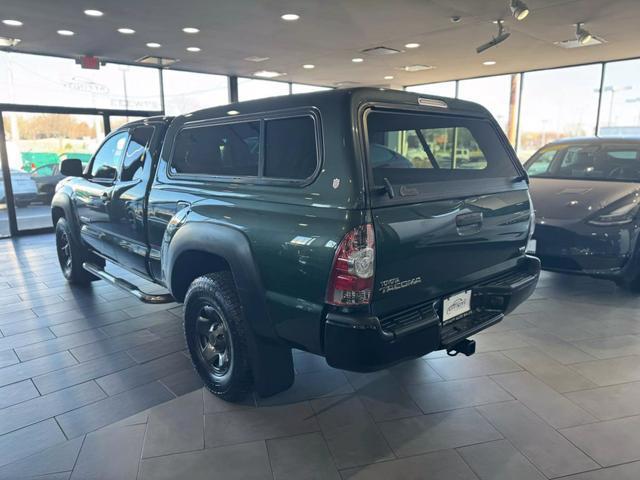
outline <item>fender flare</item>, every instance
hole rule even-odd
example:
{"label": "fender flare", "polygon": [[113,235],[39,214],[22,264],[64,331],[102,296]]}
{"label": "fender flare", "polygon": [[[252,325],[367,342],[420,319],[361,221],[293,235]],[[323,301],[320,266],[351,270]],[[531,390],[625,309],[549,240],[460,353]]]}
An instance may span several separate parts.
{"label": "fender flare", "polygon": [[[81,238],[78,219],[74,212],[73,204],[68,194],[63,191],[59,191],[54,196],[51,203],[52,223],[53,221],[53,211],[55,207],[62,209],[64,213],[64,217],[69,225],[73,236],[78,245],[85,245]],[[55,229],[55,222],[53,226]]]}
{"label": "fender flare", "polygon": [[269,396],[287,389],[293,384],[294,378],[293,360],[291,347],[280,340],[267,313],[265,294],[248,239],[242,232],[236,229],[210,222],[186,222],[187,213],[183,216],[179,215],[173,218],[179,222],[181,217],[185,223],[180,226],[169,225],[165,233],[161,250],[161,261],[165,285],[172,289],[171,282],[176,262],[182,252],[195,251],[213,254],[224,259],[229,266],[236,286],[244,317],[249,327],[249,353],[255,388],[258,394],[263,397]]}
{"label": "fender flare", "polygon": [[172,281],[173,273],[177,260],[181,254],[187,251],[195,251],[215,255],[225,260],[229,266],[235,283],[245,318],[255,334],[275,340],[279,338],[267,314],[265,293],[249,242],[245,234],[236,229],[210,222],[186,222],[173,232],[167,231],[163,240],[161,259],[164,281],[171,291],[173,290]]}

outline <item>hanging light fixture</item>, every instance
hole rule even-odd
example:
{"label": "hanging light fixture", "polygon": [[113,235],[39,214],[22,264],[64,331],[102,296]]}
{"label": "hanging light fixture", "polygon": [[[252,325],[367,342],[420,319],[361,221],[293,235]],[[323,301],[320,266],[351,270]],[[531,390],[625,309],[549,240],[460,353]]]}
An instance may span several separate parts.
{"label": "hanging light fixture", "polygon": [[497,36],[493,37],[490,41],[476,48],[478,54],[503,42],[510,36],[510,33],[505,30],[503,25],[504,21],[502,20],[497,20],[492,23],[498,24],[498,32]]}
{"label": "hanging light fixture", "polygon": [[529,15],[530,11],[528,7],[524,1],[520,0],[511,0],[510,7],[513,16],[516,20],[521,21],[525,19]]}
{"label": "hanging light fixture", "polygon": [[577,23],[576,26],[576,37],[580,45],[585,45],[589,43],[593,38],[593,36],[590,32],[583,28],[583,23]]}

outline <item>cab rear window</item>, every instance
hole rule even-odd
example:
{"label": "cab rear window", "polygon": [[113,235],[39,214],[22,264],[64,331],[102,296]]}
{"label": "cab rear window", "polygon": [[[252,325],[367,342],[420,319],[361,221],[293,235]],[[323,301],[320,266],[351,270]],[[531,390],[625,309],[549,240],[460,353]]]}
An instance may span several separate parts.
{"label": "cab rear window", "polygon": [[312,116],[306,114],[287,117],[277,117],[264,120],[243,121],[185,128],[178,132],[169,169],[170,175],[205,175],[221,177],[260,179],[263,183],[276,182],[300,183],[311,177],[316,170],[319,162],[316,124]]}
{"label": "cab rear window", "polygon": [[486,178],[515,177],[518,173],[508,153],[490,122],[480,119],[428,114],[373,111],[367,115],[367,124],[369,148],[369,161],[376,184],[382,184],[385,179],[394,184],[413,184],[438,181],[467,180]]}

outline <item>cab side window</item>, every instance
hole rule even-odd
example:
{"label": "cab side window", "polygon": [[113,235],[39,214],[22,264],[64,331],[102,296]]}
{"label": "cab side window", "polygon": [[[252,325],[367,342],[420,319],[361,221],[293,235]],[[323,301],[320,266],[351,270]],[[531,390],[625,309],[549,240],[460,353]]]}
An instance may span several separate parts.
{"label": "cab side window", "polygon": [[305,179],[311,176],[317,168],[317,158],[315,126],[313,118],[309,116],[270,120],[266,121],[266,144],[264,177],[288,179]]}
{"label": "cab side window", "polygon": [[121,158],[126,146],[128,137],[128,132],[119,132],[105,141],[96,154],[93,161],[90,174],[91,178],[103,180],[114,180],[117,176],[117,170],[119,166]]}
{"label": "cab side window", "polygon": [[136,128],[132,131],[130,140],[123,160],[120,181],[129,181],[141,178],[145,161],[148,155],[148,148],[154,132],[154,127],[150,126],[146,126]]}
{"label": "cab side window", "polygon": [[259,154],[260,122],[240,122],[231,124],[217,125],[184,129],[177,136],[170,170],[172,174],[207,175],[241,177],[248,176],[254,177],[258,175]]}

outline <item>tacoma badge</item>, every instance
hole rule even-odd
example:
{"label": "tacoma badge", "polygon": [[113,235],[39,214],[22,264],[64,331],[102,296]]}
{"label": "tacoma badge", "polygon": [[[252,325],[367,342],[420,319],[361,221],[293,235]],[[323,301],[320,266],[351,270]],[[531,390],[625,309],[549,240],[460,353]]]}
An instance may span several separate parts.
{"label": "tacoma badge", "polygon": [[386,280],[381,281],[380,286],[380,293],[386,293],[419,284],[423,281],[420,276],[414,278],[401,281],[398,277]]}

